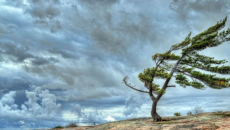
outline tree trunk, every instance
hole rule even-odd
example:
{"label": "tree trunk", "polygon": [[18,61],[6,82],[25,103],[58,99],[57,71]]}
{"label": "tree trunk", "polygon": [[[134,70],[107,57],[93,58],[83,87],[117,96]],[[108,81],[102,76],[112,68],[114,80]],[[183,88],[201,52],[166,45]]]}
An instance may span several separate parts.
{"label": "tree trunk", "polygon": [[153,117],[153,122],[161,121],[162,119],[157,113],[156,109],[158,100],[154,100],[156,101],[153,101],[151,113],[152,119]]}

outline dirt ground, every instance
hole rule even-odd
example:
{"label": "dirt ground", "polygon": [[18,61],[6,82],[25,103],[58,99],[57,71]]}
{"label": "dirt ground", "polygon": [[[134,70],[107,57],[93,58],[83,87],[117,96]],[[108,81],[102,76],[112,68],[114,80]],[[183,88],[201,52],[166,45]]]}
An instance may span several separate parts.
{"label": "dirt ground", "polygon": [[151,118],[139,118],[120,121],[112,122],[94,126],[86,126],[82,127],[70,128],[58,129],[61,130],[230,130],[230,112],[214,112],[212,113],[206,113],[195,115],[186,116],[172,117],[163,117],[163,119],[168,121],[162,121],[154,123],[153,123]]}

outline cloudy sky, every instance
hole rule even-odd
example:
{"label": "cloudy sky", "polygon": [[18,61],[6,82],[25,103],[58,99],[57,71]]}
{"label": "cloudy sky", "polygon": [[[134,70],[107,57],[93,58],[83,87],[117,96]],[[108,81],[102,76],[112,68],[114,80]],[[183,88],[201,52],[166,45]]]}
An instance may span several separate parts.
{"label": "cloudy sky", "polygon": [[[136,88],[144,89],[143,85],[138,79],[137,75],[146,68],[155,66],[150,57],[156,53],[162,53],[169,49],[171,45],[182,41],[191,30],[193,36],[213,25],[218,21],[229,15],[230,11],[230,2],[227,0],[174,0],[134,0],[130,1],[126,0],[0,0],[0,120],[0,129],[31,128],[51,128],[58,125],[63,125],[73,122],[90,125],[94,122],[99,123],[137,117],[150,117],[151,103],[150,99],[147,94],[136,92],[123,85],[122,80],[125,76],[129,76],[129,82],[133,84]],[[185,89],[176,84],[176,88],[168,88],[166,94],[161,99],[158,104],[158,113],[162,116],[172,116],[174,112],[179,112],[184,115],[193,108],[197,106],[203,107],[204,111],[230,110],[230,89],[215,90],[208,88],[205,90],[199,90],[189,87]],[[202,51],[201,54],[205,54],[209,56],[213,56],[217,59],[226,59],[230,62],[230,43],[226,42],[220,46]],[[230,20],[226,22],[226,27],[230,27]],[[158,83],[162,84],[163,81],[159,80]],[[175,84],[172,79],[170,84]]]}

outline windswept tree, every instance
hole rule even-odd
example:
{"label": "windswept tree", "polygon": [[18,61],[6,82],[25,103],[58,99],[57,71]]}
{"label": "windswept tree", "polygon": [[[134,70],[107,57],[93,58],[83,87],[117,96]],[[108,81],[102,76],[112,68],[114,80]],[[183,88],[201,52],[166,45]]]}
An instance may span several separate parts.
{"label": "windswept tree", "polygon": [[[168,85],[171,78],[175,77],[176,83],[183,87],[190,86],[199,89],[203,90],[207,86],[214,89],[218,89],[227,88],[230,86],[229,82],[230,78],[217,77],[219,74],[224,75],[230,75],[230,66],[220,65],[226,63],[226,60],[216,60],[212,57],[207,56],[199,54],[198,52],[210,47],[215,47],[225,42],[230,40],[229,33],[230,35],[230,29],[222,30],[226,23],[227,17],[222,20],[215,25],[209,28],[205,31],[191,38],[191,31],[185,39],[185,40],[180,43],[172,45],[170,49],[164,53],[157,53],[151,57],[154,62],[155,60],[155,67],[145,69],[143,72],[138,75],[141,82],[143,82],[145,87],[148,90],[146,91],[135,88],[127,82],[128,76],[123,79],[125,85],[137,91],[145,93],[149,95],[153,103],[152,104],[151,116],[152,116],[154,122],[162,120],[160,116],[158,115],[156,107],[159,100],[165,94],[168,87],[175,87],[175,85]],[[154,83],[155,78],[165,79],[164,84],[160,85]],[[181,51],[180,55],[173,54],[177,51]]]}

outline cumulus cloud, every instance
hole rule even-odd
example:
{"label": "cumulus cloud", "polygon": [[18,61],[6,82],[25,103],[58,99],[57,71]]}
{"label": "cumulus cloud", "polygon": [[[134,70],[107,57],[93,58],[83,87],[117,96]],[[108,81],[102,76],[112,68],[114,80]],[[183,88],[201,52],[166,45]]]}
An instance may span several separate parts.
{"label": "cumulus cloud", "polygon": [[12,91],[4,95],[1,99],[1,103],[4,105],[9,105],[7,106],[14,105],[14,100],[15,102],[14,98],[16,94],[16,92],[14,91]]}
{"label": "cumulus cloud", "polygon": [[97,108],[93,109],[85,108],[84,110],[83,106],[82,106],[78,104],[71,104],[71,109],[62,113],[63,120],[64,119],[68,121],[74,121],[81,125],[86,125],[101,124],[106,122],[115,121],[115,117],[114,119],[111,115],[109,115],[102,110],[97,110]]}
{"label": "cumulus cloud", "polygon": [[[20,105],[15,104],[16,96],[16,91],[11,91],[3,95],[0,100],[0,116],[1,118],[0,122],[5,122],[3,127],[7,127],[7,125],[11,126],[11,127],[16,128],[14,127],[20,128],[18,127],[25,128],[35,128],[42,124],[44,128],[47,127],[54,127],[54,125],[68,124],[70,120],[78,123],[85,124],[90,124],[90,125],[94,123],[99,124],[110,121],[116,121],[113,117],[100,110],[86,109],[82,108],[82,106],[78,104],[71,104],[69,109],[66,111],[60,111],[62,105],[59,103],[57,103],[57,97],[53,94],[46,90],[41,89],[41,87],[32,86],[30,90],[25,90],[26,101]],[[9,124],[8,120],[13,120],[13,123]],[[46,121],[48,123],[43,123]],[[48,122],[52,121],[52,123]]]}
{"label": "cumulus cloud", "polygon": [[113,120],[112,116],[111,118],[107,118],[110,117],[106,115],[103,111],[94,110],[92,111],[86,112],[88,113],[84,115],[82,122],[85,123],[92,124],[96,123],[94,124],[99,124],[109,121],[108,119],[112,119]]}
{"label": "cumulus cloud", "polygon": [[[27,124],[31,124],[35,125],[30,127],[36,127],[37,123],[41,120],[47,120],[60,121],[61,119],[56,117],[60,116],[59,113],[62,104],[58,104],[56,100],[56,96],[52,94],[47,90],[43,90],[42,91],[40,87],[32,87],[31,91],[25,91],[25,94],[28,100],[23,103],[19,107],[15,102],[16,91],[12,91],[2,96],[1,100],[0,101],[0,113],[1,118],[7,119],[9,120],[3,120],[3,122],[6,121],[12,120],[16,121],[17,120],[25,122]],[[12,124],[9,126],[13,126],[20,127],[20,126],[20,122],[23,126],[25,123],[21,123],[20,121],[19,125],[17,121],[16,124]],[[6,125],[7,126],[8,122]]]}
{"label": "cumulus cloud", "polygon": [[115,119],[113,117],[109,116],[108,115],[105,119],[105,120],[110,121],[115,121]]}

